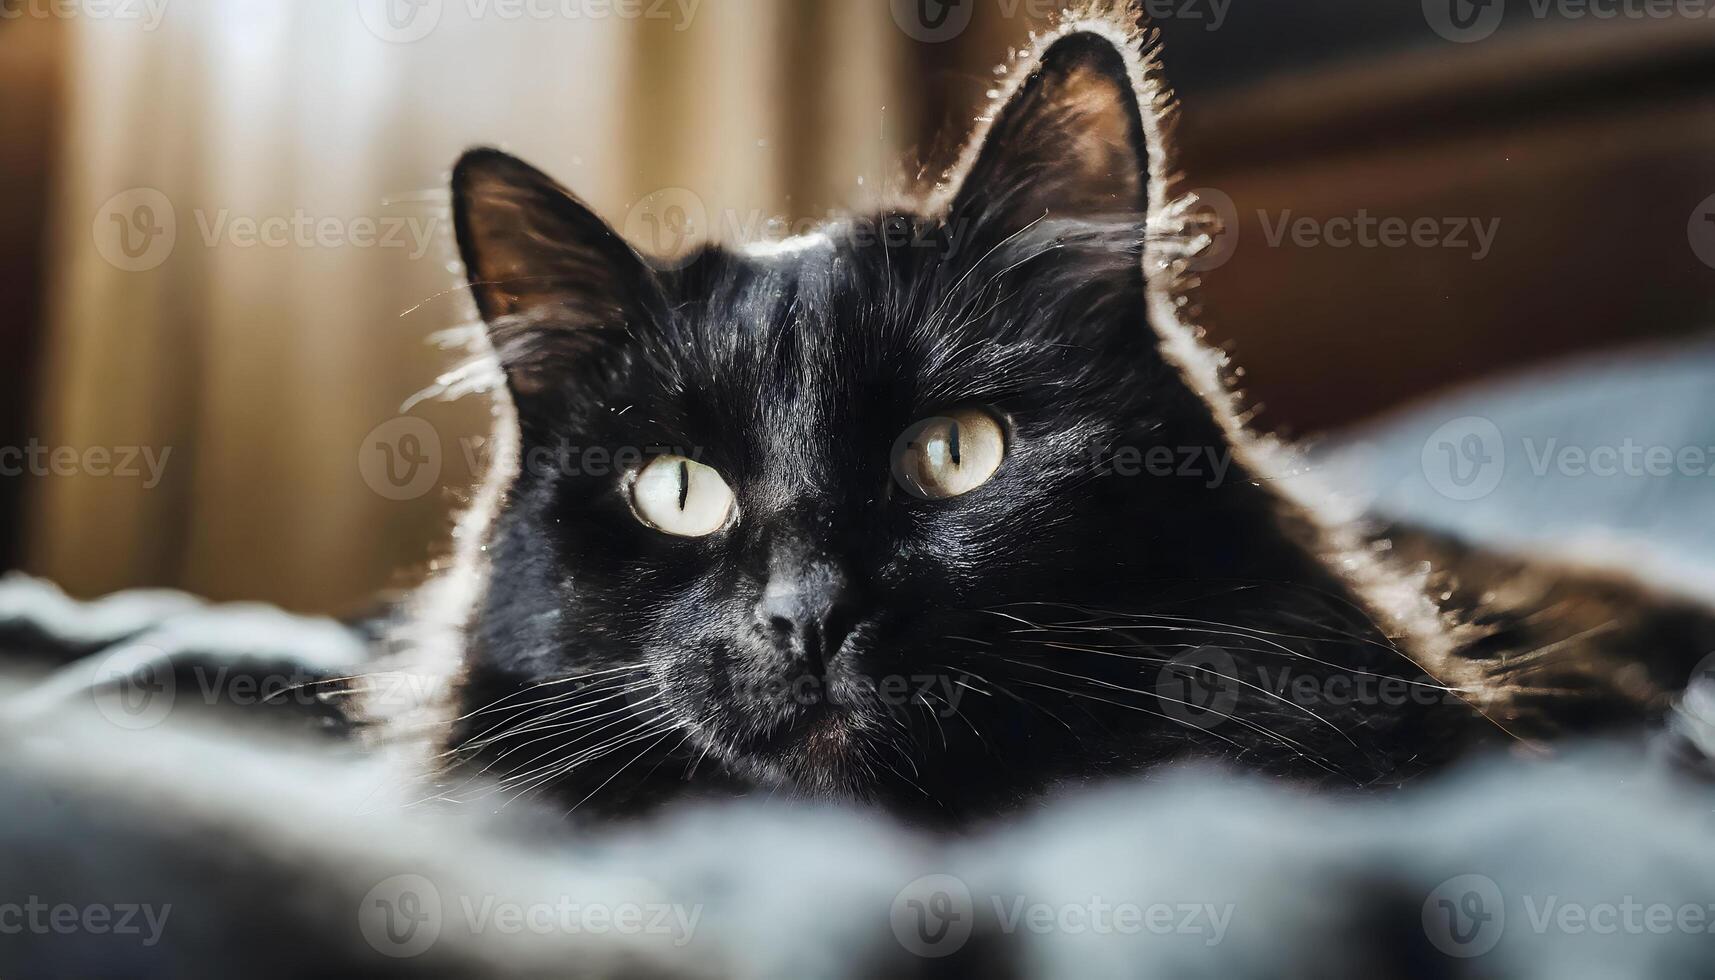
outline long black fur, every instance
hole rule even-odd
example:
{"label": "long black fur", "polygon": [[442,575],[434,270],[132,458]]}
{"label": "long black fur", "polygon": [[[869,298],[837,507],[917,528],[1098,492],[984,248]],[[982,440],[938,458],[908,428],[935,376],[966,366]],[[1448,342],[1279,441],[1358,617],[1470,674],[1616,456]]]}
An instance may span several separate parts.
{"label": "long black fur", "polygon": [[[1191,756],[1227,758],[1266,772],[1348,787],[1394,783],[1501,731],[1396,646],[1354,592],[1291,533],[1278,495],[1239,458],[1208,404],[1161,353],[1147,304],[1149,149],[1128,62],[1107,36],[1072,32],[1047,48],[999,119],[945,212],[894,211],[829,227],[800,247],[768,256],[711,245],[682,266],[654,270],[549,178],[494,150],[468,154],[453,178],[462,246],[518,411],[521,465],[487,534],[487,588],[473,617],[454,748],[483,770],[513,772],[520,790],[542,788],[574,806],[627,808],[711,784],[869,801],[938,821],[990,814],[1056,786]],[[719,471],[737,494],[737,522],[704,540],[669,537],[633,519],[622,473],[556,465],[589,449],[689,455]],[[1008,454],[994,481],[958,499],[926,501],[900,491],[890,465],[900,436],[917,420],[973,406],[1005,420]],[[829,564],[854,585],[848,636],[803,697],[804,666],[781,652],[753,613],[772,580],[808,562]],[[1325,695],[1337,677],[1393,686],[1400,703],[1383,706]],[[1140,476],[1119,461],[1166,451],[1174,471]],[[888,699],[878,692],[890,679],[913,693]],[[1188,454],[1206,465],[1179,473]]]}

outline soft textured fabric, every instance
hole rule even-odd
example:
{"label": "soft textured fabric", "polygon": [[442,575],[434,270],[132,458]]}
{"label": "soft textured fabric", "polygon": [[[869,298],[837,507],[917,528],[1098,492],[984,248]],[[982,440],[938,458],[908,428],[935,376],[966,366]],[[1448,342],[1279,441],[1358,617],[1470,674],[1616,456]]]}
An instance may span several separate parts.
{"label": "soft textured fabric", "polygon": [[[1634,753],[1593,751],[1550,762],[1496,759],[1391,797],[1313,797],[1218,771],[1178,771],[1055,802],[1027,818],[964,838],[936,841],[867,814],[759,803],[687,810],[657,822],[577,841],[526,800],[491,817],[436,807],[382,767],[163,726],[115,739],[103,719],[72,714],[26,732],[9,725],[0,770],[0,877],[16,910],[0,920],[0,964],[17,976],[564,975],[823,977],[962,975],[1038,977],[1699,977],[1715,966],[1715,787],[1671,778]],[[52,926],[56,908],[104,911],[101,928]]]}
{"label": "soft textured fabric", "polygon": [[[1599,556],[1602,551],[1619,556],[1633,573],[1701,579],[1704,592],[1715,591],[1715,339],[1699,343],[1613,352],[1466,389],[1328,441],[1317,464],[1328,485],[1375,512],[1454,532],[1480,545],[1522,548],[1542,546]],[[1466,436],[1492,440],[1498,435],[1502,453],[1483,445],[1481,472],[1466,470],[1467,488],[1447,483],[1446,441],[1462,453]],[[1672,465],[1652,465],[1647,454],[1652,448],[1673,453]],[[1630,465],[1624,460],[1628,445],[1635,448]],[[1607,449],[1620,454],[1612,467]]]}

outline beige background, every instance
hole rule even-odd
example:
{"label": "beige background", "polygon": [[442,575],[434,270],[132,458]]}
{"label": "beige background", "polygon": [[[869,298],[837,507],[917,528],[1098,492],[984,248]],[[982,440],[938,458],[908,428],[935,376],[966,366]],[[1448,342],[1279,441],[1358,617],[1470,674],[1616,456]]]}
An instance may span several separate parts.
{"label": "beige background", "polygon": [[[772,215],[811,215],[876,194],[891,178],[909,116],[894,91],[900,47],[885,4],[704,0],[691,18],[510,18],[462,0],[446,0],[431,34],[403,44],[349,0],[296,3],[175,0],[158,29],[88,18],[70,22],[65,168],[53,206],[49,324],[38,434],[46,445],[170,451],[159,486],[117,476],[39,479],[27,503],[28,567],[85,594],[161,582],[220,598],[264,597],[302,609],[343,608],[387,582],[409,581],[444,545],[445,517],[472,481],[473,438],[485,431],[482,398],[416,407],[438,443],[441,478],[397,494],[359,462],[366,435],[454,362],[429,339],[466,321],[442,185],[455,155],[470,144],[498,144],[558,176],[618,226],[646,198],[706,212],[711,226],[754,236]],[[172,211],[177,231],[132,270],[116,235],[141,202]],[[258,241],[262,222],[303,217],[313,231],[282,230],[284,245]],[[397,248],[379,237],[388,226],[402,230]]]}

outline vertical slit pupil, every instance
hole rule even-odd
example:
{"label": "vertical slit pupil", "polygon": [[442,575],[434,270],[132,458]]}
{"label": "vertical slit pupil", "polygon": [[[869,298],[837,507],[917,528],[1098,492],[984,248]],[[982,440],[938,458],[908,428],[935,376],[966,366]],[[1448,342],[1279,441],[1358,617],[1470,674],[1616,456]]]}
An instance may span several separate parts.
{"label": "vertical slit pupil", "polygon": [[679,465],[679,471],[680,485],[678,506],[680,510],[684,511],[688,500],[689,482],[689,462],[682,460]]}
{"label": "vertical slit pupil", "polygon": [[954,466],[959,467],[961,463],[960,426],[957,421],[953,421],[949,428],[949,445],[950,457]]}

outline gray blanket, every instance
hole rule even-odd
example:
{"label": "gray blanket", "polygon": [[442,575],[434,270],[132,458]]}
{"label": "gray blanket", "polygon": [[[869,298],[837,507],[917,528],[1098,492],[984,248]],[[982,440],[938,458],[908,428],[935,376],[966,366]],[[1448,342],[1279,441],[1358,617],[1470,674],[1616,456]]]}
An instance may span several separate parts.
{"label": "gray blanket", "polygon": [[577,839],[526,802],[486,816],[438,807],[381,764],[164,725],[117,740],[105,720],[65,718],[26,733],[6,731],[0,786],[0,969],[7,976],[429,975],[739,977],[1017,976],[1022,977],[1706,977],[1715,971],[1715,786],[1667,775],[1653,759],[1596,748],[1554,760],[1495,759],[1392,798],[1312,797],[1217,771],[1178,771],[1053,803],[1023,820],[956,839],[929,839],[873,815],[758,802],[695,809],[622,832]]}

